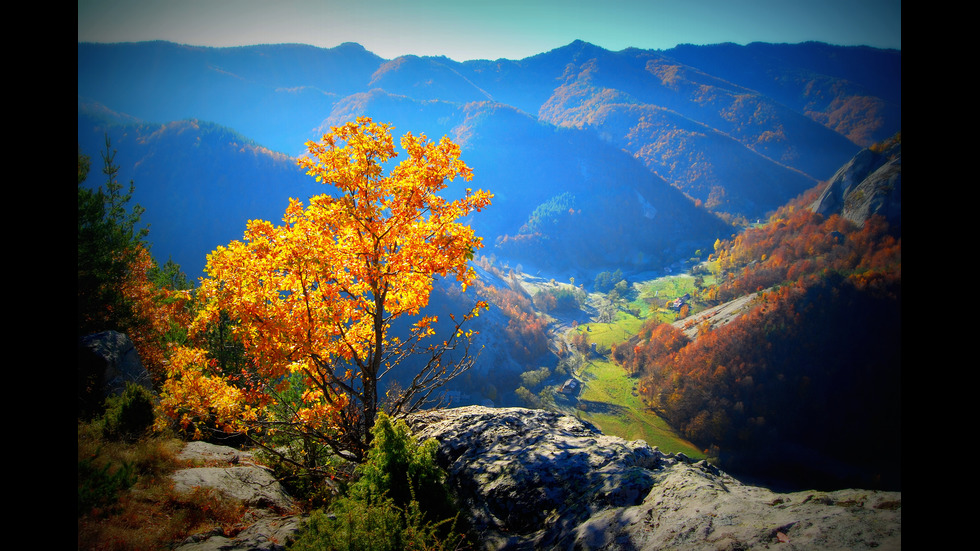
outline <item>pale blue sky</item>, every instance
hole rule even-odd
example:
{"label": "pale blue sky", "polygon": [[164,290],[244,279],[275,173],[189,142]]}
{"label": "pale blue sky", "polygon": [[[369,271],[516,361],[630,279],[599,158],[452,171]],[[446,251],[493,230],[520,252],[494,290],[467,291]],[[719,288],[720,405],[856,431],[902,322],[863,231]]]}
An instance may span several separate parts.
{"label": "pale blue sky", "polygon": [[553,49],[579,39],[616,51],[629,47],[664,50],[680,43],[709,44],[728,42],[746,44],[753,41],[794,43],[813,40],[842,45],[863,45],[901,49],[901,0],[423,0],[78,0],[78,41],[107,42],[162,40],[201,46],[229,46],[276,43],[301,43],[330,48],[345,42],[356,42],[387,60],[406,54],[444,56],[460,61],[471,59],[519,59]]}

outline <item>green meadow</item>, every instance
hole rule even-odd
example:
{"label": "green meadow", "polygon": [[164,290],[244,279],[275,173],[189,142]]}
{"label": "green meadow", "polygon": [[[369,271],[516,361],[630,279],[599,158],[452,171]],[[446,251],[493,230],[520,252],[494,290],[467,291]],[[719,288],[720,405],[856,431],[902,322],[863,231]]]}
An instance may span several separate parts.
{"label": "green meadow", "polygon": [[574,373],[584,384],[576,405],[575,414],[599,427],[606,434],[618,436],[628,440],[640,439],[669,453],[682,452],[696,460],[707,457],[704,452],[677,434],[665,421],[648,409],[637,391],[637,379],[631,377],[609,357],[612,345],[622,342],[637,334],[645,321],[655,316],[664,322],[674,321],[675,312],[663,307],[666,301],[697,291],[693,276],[684,275],[666,277],[637,284],[631,301],[619,301],[614,315],[608,323],[590,322],[581,324],[570,330],[569,339],[574,332],[586,333],[599,355],[591,354]]}
{"label": "green meadow", "polygon": [[587,361],[577,374],[585,384],[579,398],[575,414],[580,418],[588,421],[600,428],[604,434],[618,436],[627,440],[641,439],[667,453],[683,452],[690,457],[700,460],[706,456],[702,451],[681,437],[663,420],[647,408],[636,391],[636,380],[626,375],[624,370],[610,361],[602,360]]}

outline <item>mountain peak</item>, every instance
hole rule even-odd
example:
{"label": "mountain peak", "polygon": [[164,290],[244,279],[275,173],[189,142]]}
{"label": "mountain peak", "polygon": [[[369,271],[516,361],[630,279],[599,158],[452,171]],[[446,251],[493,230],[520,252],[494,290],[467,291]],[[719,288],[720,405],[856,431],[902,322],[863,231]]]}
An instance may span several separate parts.
{"label": "mountain peak", "polygon": [[332,49],[336,50],[341,50],[363,52],[367,52],[365,47],[359,43],[355,42],[344,42]]}
{"label": "mountain peak", "polygon": [[580,39],[577,39],[566,45],[558,47],[542,54],[538,54],[538,56],[542,56],[565,53],[566,54],[577,55],[581,53],[607,52],[607,50],[593,44]]}
{"label": "mountain peak", "polygon": [[576,39],[564,48],[567,49],[579,52],[607,52],[608,50],[586,41],[580,39]]}

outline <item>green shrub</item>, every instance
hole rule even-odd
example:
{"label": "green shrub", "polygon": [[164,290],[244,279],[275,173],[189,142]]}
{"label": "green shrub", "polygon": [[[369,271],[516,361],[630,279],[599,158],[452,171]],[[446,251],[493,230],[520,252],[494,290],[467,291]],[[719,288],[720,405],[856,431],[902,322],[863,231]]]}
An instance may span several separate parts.
{"label": "green shrub", "polygon": [[97,508],[106,508],[116,503],[120,493],[135,484],[137,477],[136,470],[133,464],[129,462],[112,463],[108,461],[98,462],[98,452],[92,456],[83,458],[78,461],[78,513],[79,517]]}
{"label": "green shrub", "polygon": [[358,468],[359,479],[351,486],[350,495],[367,501],[389,497],[398,508],[405,508],[418,496],[425,496],[420,504],[424,512],[440,518],[445,518],[455,513],[450,497],[444,485],[445,473],[436,463],[437,442],[432,439],[419,443],[412,435],[406,423],[402,420],[394,421],[383,413],[379,413],[372,431],[373,441],[365,463]]}
{"label": "green shrub", "polygon": [[103,416],[103,435],[106,439],[115,440],[133,440],[144,434],[154,424],[154,397],[151,391],[141,386],[134,384],[129,384],[121,395],[109,397],[106,401],[105,412]]}
{"label": "green shrub", "polygon": [[448,520],[437,523],[426,522],[417,501],[411,501],[406,509],[397,508],[391,499],[365,500],[349,497],[342,497],[335,501],[330,512],[316,511],[312,513],[296,541],[289,546],[289,551],[386,551],[459,549],[464,537],[454,531],[454,525]]}
{"label": "green shrub", "polygon": [[596,278],[593,287],[596,292],[603,293],[608,293],[617,283],[623,279],[621,270],[618,269],[614,272],[603,271],[599,273]]}
{"label": "green shrub", "polygon": [[458,549],[465,538],[457,528],[458,512],[444,484],[445,473],[435,462],[436,441],[430,440],[420,443],[412,436],[406,423],[401,420],[396,422],[379,412],[372,434],[373,440],[365,463],[357,468],[358,479],[351,485],[347,494],[335,500],[330,507],[330,512],[314,511],[297,540],[288,548],[292,551],[323,550],[341,550],[345,551],[423,549],[429,550]]}
{"label": "green shrub", "polygon": [[529,389],[533,389],[538,386],[551,377],[552,373],[548,367],[541,367],[540,369],[534,370],[529,370],[524,372],[520,375],[523,386]]}

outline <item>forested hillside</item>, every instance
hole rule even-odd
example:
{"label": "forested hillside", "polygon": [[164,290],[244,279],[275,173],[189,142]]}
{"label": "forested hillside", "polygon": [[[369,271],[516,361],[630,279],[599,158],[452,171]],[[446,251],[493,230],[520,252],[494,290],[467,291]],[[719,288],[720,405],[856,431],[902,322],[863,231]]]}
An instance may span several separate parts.
{"label": "forested hillside", "polygon": [[[133,203],[148,207],[140,222],[150,228],[149,241],[159,264],[173,258],[194,281],[202,274],[206,255],[218,245],[241,237],[246,220],[255,219],[279,220],[291,197],[307,197],[317,191],[317,185],[297,167],[294,159],[272,151],[237,133],[213,123],[193,120],[177,121],[164,124],[141,123],[116,125],[96,117],[89,111],[79,109],[79,146],[84,154],[97,159],[104,148],[106,136],[110,136],[121,180],[134,183]],[[101,178],[94,176],[86,183],[92,187],[102,184]]]}
{"label": "forested hillside", "polygon": [[739,85],[756,90],[800,112],[860,145],[866,147],[889,138],[896,129],[901,127],[901,51],[862,47],[841,49],[825,44],[810,42],[796,45],[753,43],[743,46],[732,44],[700,45],[680,45],[664,52],[671,58]]}
{"label": "forested hillside", "polygon": [[[596,271],[617,266],[656,270],[735,232],[727,223],[755,221],[830,175],[872,137],[885,137],[900,129],[901,52],[816,44],[697,47],[661,51],[628,49],[614,53],[580,41],[521,60],[455,62],[445,58],[408,56],[386,61],[354,43],[327,49],[298,45],[204,48],[165,43],[78,44],[79,144],[92,156],[106,132],[118,146],[122,179],[142,179],[135,200],[150,205],[146,221],[156,228],[154,239],[169,247],[188,235],[211,236],[212,213],[156,190],[191,186],[207,205],[226,204],[224,232],[239,231],[247,219],[272,217],[262,207],[242,205],[240,195],[217,182],[232,179],[263,197],[260,205],[283,204],[291,194],[307,198],[279,168],[255,166],[239,172],[236,155],[214,149],[205,164],[233,173],[183,172],[194,167],[194,154],[173,148],[201,148],[193,142],[149,140],[150,126],[170,128],[173,120],[187,126],[216,124],[246,139],[228,138],[229,145],[252,141],[259,150],[293,156],[301,154],[306,140],[319,138],[329,127],[367,115],[401,130],[457,140],[474,171],[474,185],[494,190],[499,208],[475,223],[500,254],[543,269]],[[193,252],[154,249],[154,255],[171,255],[195,276],[203,256],[221,240]],[[552,216],[550,226],[527,224],[539,209],[550,209],[560,197],[571,201],[567,216]],[[728,72],[737,62],[753,69],[740,79]],[[157,163],[152,171],[142,151],[151,145]],[[286,180],[285,190],[269,184],[274,180]],[[183,231],[168,224],[179,217]]]}
{"label": "forested hillside", "polygon": [[752,310],[732,323],[712,330],[707,322],[692,341],[671,324],[648,323],[634,339],[614,347],[613,356],[626,370],[640,378],[639,387],[651,406],[695,442],[709,449],[726,468],[781,483],[791,480],[808,485],[853,485],[898,489],[901,483],[901,240],[880,215],[873,215],[860,226],[836,213],[825,216],[811,211],[816,189],[779,210],[764,225],[746,230],[731,241],[719,241],[707,265],[718,284],[704,288],[699,298],[712,305],[754,292],[761,293]]}

